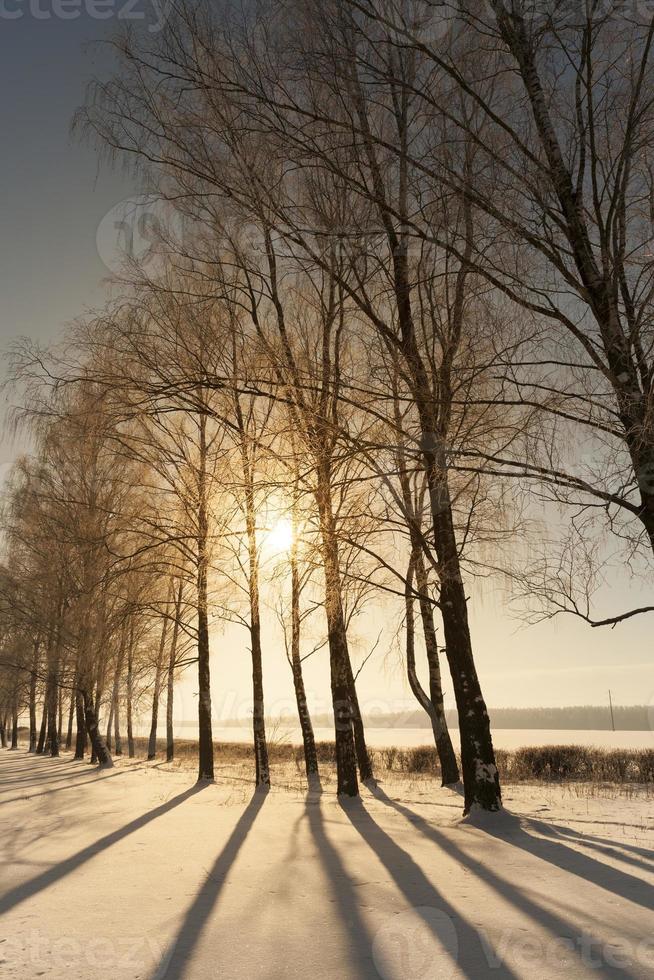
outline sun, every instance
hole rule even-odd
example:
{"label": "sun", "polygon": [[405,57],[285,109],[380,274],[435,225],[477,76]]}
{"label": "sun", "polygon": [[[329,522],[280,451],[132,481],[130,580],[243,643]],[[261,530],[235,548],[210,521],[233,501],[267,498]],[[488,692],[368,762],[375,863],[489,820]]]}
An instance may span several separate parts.
{"label": "sun", "polygon": [[286,518],[279,518],[267,532],[265,541],[267,549],[275,554],[279,554],[290,551],[292,546],[294,537],[292,523]]}

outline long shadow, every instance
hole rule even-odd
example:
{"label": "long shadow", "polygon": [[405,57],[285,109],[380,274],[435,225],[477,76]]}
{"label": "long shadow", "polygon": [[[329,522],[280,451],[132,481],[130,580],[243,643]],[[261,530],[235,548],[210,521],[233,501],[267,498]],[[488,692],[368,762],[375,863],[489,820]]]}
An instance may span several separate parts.
{"label": "long shadow", "polygon": [[[441,833],[422,817],[388,797],[379,787],[372,790],[377,799],[400,813],[428,839],[432,841],[462,865],[468,868],[479,878],[490,886],[509,903],[541,925],[557,939],[571,940],[570,950],[578,953],[576,943],[580,934],[580,926],[567,921],[533,901],[526,892],[498,875],[489,867],[466,853],[451,838]],[[607,975],[625,977],[635,976],[627,969],[616,967],[612,969],[605,968],[603,972]],[[512,843],[514,838],[496,833],[497,837],[506,843]]]}
{"label": "long shadow", "polygon": [[329,877],[333,893],[346,926],[351,940],[351,955],[348,978],[366,980],[378,979],[379,975],[372,960],[372,945],[373,939],[363,920],[353,885],[336,849],[330,841],[326,833],[320,800],[315,798],[315,793],[309,793],[305,803],[305,813],[323,865]]}
{"label": "long shadow", "polygon": [[[87,760],[79,760],[44,757],[31,755],[32,763],[26,766],[0,766],[0,778],[6,774],[7,790],[14,787],[31,798],[60,790],[41,790],[42,786],[74,779],[73,785],[61,789],[70,789],[101,779],[111,778],[116,775],[140,771],[144,764],[137,763],[126,768],[117,770],[99,770],[97,765],[90,766]],[[8,799],[0,798],[0,804],[19,801],[25,797],[14,796]],[[30,793],[31,787],[39,792]]]}
{"label": "long shadow", "polygon": [[267,797],[267,793],[259,789],[254,794],[238,821],[192,904],[186,913],[184,921],[154,974],[153,980],[169,980],[191,976],[188,972],[189,962],[207,925],[208,920],[226,880],[227,875],[247,837]]}
{"label": "long shadow", "polygon": [[6,799],[0,799],[0,806],[10,803],[30,801],[40,797],[62,792],[73,790],[97,781],[113,779],[119,776],[123,776],[139,770],[135,767],[128,770],[124,770],[110,771],[102,775],[97,775],[97,771],[90,771],[89,774],[92,778],[86,779],[69,786],[62,786],[36,792],[29,792],[29,790],[25,790],[26,795],[22,796],[13,797]]}
{"label": "long shadow", "polygon": [[8,764],[6,768],[28,770],[40,765],[44,767],[60,768],[66,766],[75,767],[81,762],[89,763],[89,758],[88,754],[84,759],[75,759],[73,755],[69,752],[56,756],[52,756],[48,753],[25,752],[4,753],[0,758]]}
{"label": "long shadow", "polygon": [[19,787],[26,792],[30,787],[35,789],[41,786],[58,783],[68,780],[75,779],[78,784],[82,783],[90,776],[97,775],[97,769],[95,768],[77,772],[69,772],[57,774],[50,774],[41,777],[27,776],[16,778],[12,776],[10,781],[12,786]]}
{"label": "long shadow", "polygon": [[615,842],[595,838],[591,835],[576,835],[566,833],[566,829],[554,824],[546,824],[547,830],[540,830],[549,838],[558,841],[564,846],[574,844],[601,855],[607,856],[623,863],[647,872],[651,874],[654,872],[654,853],[641,848],[642,857],[633,852],[624,853],[621,849],[621,845]]}
{"label": "long shadow", "polygon": [[87,771],[94,771],[89,767],[82,769],[81,767],[64,764],[57,765],[55,759],[51,762],[41,764],[37,763],[24,767],[2,767],[1,771],[12,781],[41,780],[45,779],[50,780],[63,778]]}
{"label": "long shadow", "polygon": [[25,768],[5,767],[0,768],[0,772],[5,778],[7,783],[11,782],[12,785],[23,785],[28,784],[41,785],[45,782],[55,782],[67,779],[84,777],[98,772],[98,767],[78,763],[74,765],[66,763],[57,765],[55,759],[49,764],[36,764]]}
{"label": "long shadow", "polygon": [[[34,763],[38,764],[43,762],[43,765],[50,764],[53,766],[76,765],[79,761],[85,760],[75,760],[70,752],[67,752],[53,757],[47,752],[42,753],[30,752],[26,748],[17,750],[6,750],[0,754],[0,758],[6,762],[12,770],[18,768],[17,763],[21,763],[20,768],[27,770],[33,769]],[[28,763],[32,763],[29,765],[22,765]]]}
{"label": "long shadow", "polygon": [[482,829],[491,836],[507,842],[570,874],[575,875],[650,911],[654,911],[654,889],[641,879],[626,872],[609,866],[588,855],[583,854],[557,839],[552,839],[548,825],[532,818],[526,818],[525,823],[539,832],[544,837],[536,837],[526,832],[522,826],[517,827],[508,835],[504,836],[500,828],[494,828],[490,822]]}
{"label": "long shadow", "polygon": [[6,913],[44,889],[57,882],[106,849],[180,805],[203,789],[206,784],[199,783],[156,808],[142,815],[120,828],[104,836],[38,876],[9,890],[0,900],[0,915]]}
{"label": "long shadow", "polygon": [[593,826],[626,827],[637,829],[642,829],[642,824],[635,824],[627,822],[623,820],[601,820],[597,818],[583,818],[577,815],[572,818],[575,824],[592,824]]}
{"label": "long shadow", "polygon": [[[618,841],[584,833],[556,824],[551,824],[551,829],[557,834],[568,839],[572,842],[594,847],[600,851],[610,853],[616,857],[621,856],[624,860],[629,855],[636,855],[648,859],[642,863],[644,868],[649,869],[648,863],[654,865],[654,851],[650,848],[642,847],[622,840]],[[619,855],[620,851],[627,851],[628,855]]]}
{"label": "long shadow", "polygon": [[[454,924],[458,941],[457,965],[469,978],[477,978],[490,968],[487,951],[478,932],[443,896],[429,880],[414,859],[395,842],[374,820],[361,801],[357,801],[343,805],[344,811],[354,827],[368,845],[375,853],[407,900],[415,907],[434,907],[446,913]],[[516,975],[507,964],[498,962],[493,964],[493,976],[507,980],[517,980]],[[441,938],[435,928],[435,937],[440,946]],[[371,787],[371,792],[376,794],[384,791]],[[432,926],[429,921],[425,920],[427,925]]]}

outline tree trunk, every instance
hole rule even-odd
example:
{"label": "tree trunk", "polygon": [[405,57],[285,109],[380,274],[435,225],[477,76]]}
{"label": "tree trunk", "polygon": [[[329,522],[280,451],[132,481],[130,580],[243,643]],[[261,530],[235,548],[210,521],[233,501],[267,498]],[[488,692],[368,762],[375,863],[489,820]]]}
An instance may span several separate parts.
{"label": "tree trunk", "polygon": [[61,687],[58,687],[58,716],[57,731],[59,746],[61,745],[63,729],[63,691]]}
{"label": "tree trunk", "polygon": [[249,580],[250,624],[253,695],[253,732],[255,763],[255,786],[270,786],[269,762],[265,726],[264,693],[263,680],[259,588],[259,561],[256,537],[254,506],[251,484],[246,489],[247,511],[246,519],[249,556]]}
{"label": "tree trunk", "polygon": [[180,624],[183,593],[183,580],[180,576],[175,609],[175,618],[171,643],[167,677],[166,724],[166,762],[172,762],[174,757],[173,707],[174,703],[174,676],[176,664],[177,647]]}
{"label": "tree trunk", "polygon": [[76,715],[76,742],[74,760],[80,760],[84,759],[87,746],[87,735],[83,696],[77,688],[75,693]]}
{"label": "tree trunk", "polygon": [[[411,557],[408,570],[405,597],[407,624],[407,667],[409,683],[415,697],[430,717],[440,764],[443,786],[458,783],[460,775],[445,716],[439,656],[433,614],[433,608],[429,600],[429,584],[424,559],[419,516],[422,512],[422,500],[417,500],[412,489],[404,448],[403,440],[399,438],[396,452],[399,477],[411,545]],[[428,699],[418,680],[415,668],[415,636],[413,606],[413,578],[415,572],[419,596],[419,606],[429,672],[430,694]],[[396,383],[394,378],[394,415],[397,432],[402,433],[402,418],[399,405]],[[410,654],[413,660],[413,667],[409,663]]]}
{"label": "tree trunk", "polygon": [[112,686],[110,720],[107,741],[108,747],[111,751],[111,739],[110,734],[112,722],[113,723],[115,739],[115,756],[122,755],[122,742],[120,732],[119,707],[119,697],[120,683],[125,655],[126,645],[125,630],[123,625],[121,641],[116,664]]}
{"label": "tree trunk", "polygon": [[300,633],[301,629],[300,610],[300,580],[297,557],[297,548],[294,535],[290,556],[291,572],[291,664],[298,716],[302,734],[306,776],[309,788],[320,790],[321,786],[313,726],[307,704],[300,651]]}
{"label": "tree trunk", "polygon": [[[428,377],[416,346],[410,304],[410,292],[405,288],[397,287],[398,311],[402,328],[404,352],[413,383],[413,393],[420,418],[423,462],[427,479],[433,535],[440,580],[440,609],[443,622],[446,654],[452,679],[459,720],[464,791],[464,815],[476,807],[493,812],[501,808],[501,793],[490,729],[490,721],[475,666],[467,612],[467,604],[453,519],[444,436],[440,429],[434,406]],[[406,257],[400,253],[395,258],[399,283],[406,282]]]}
{"label": "tree trunk", "polygon": [[357,761],[360,779],[364,783],[374,778],[372,763],[366,744],[364,725],[360,709],[356,687],[356,683],[353,673],[350,660],[348,655],[347,663],[349,696],[351,704],[351,713]]}
{"label": "tree trunk", "polygon": [[157,736],[159,703],[161,691],[161,685],[163,670],[163,660],[168,623],[168,618],[166,613],[163,620],[162,629],[156,667],[151,718],[151,726],[149,736],[147,760],[152,762],[156,757],[156,744]]}
{"label": "tree trunk", "polygon": [[0,747],[7,748],[7,741],[6,731],[7,719],[3,715],[0,719]]}
{"label": "tree trunk", "polygon": [[105,743],[100,733],[98,719],[93,699],[85,687],[82,694],[84,708],[86,728],[92,745],[93,755],[97,761],[100,768],[107,769],[113,767],[113,761]]}
{"label": "tree trunk", "polygon": [[[464,815],[474,807],[495,811],[501,809],[501,792],[490,731],[490,723],[474,662],[467,611],[467,603],[461,572],[448,479],[448,464],[445,446],[452,400],[449,358],[444,358],[438,376],[440,398],[437,405],[434,398],[434,386],[420,354],[412,312],[412,283],[409,271],[406,241],[389,231],[389,241],[392,251],[394,289],[401,340],[401,348],[420,421],[423,465],[427,479],[434,541],[440,579],[440,598],[447,657],[452,678],[459,719],[464,790]],[[468,267],[462,262],[457,283],[457,293],[462,296]],[[459,326],[463,305],[462,301],[452,311],[453,322]],[[469,212],[466,228],[468,252],[472,248]]]}
{"label": "tree trunk", "polygon": [[130,759],[135,757],[135,747],[133,733],[133,661],[134,639],[134,626],[132,621],[130,629],[130,637],[128,649],[127,676],[126,703],[126,716],[128,751],[128,756]]}
{"label": "tree trunk", "polygon": [[37,670],[35,664],[31,672],[30,678],[29,699],[29,753],[36,753],[38,735],[37,730],[36,689],[37,691]]}
{"label": "tree trunk", "polygon": [[119,700],[117,697],[114,707],[114,751],[116,756],[123,756],[122,737],[120,728],[119,705]]}
{"label": "tree trunk", "polygon": [[106,736],[105,740],[108,751],[112,752],[112,735],[114,715],[114,701],[112,696],[110,703],[107,723]]}
{"label": "tree trunk", "polygon": [[120,682],[125,652],[125,646],[123,642],[122,649],[122,655],[119,660],[114,681],[112,700],[114,715],[114,722],[115,756],[122,756],[123,752],[120,725]]}
{"label": "tree trunk", "polygon": [[441,768],[443,786],[452,785],[460,781],[460,774],[445,715],[439,655],[433,616],[433,609],[428,597],[428,580],[421,548],[416,555],[416,578],[419,594],[419,602],[429,673],[430,695],[429,699],[434,712],[432,719],[435,741]]}
{"label": "tree trunk", "polygon": [[[99,735],[100,718],[99,717],[103,691],[101,683],[99,679],[96,686],[95,698],[92,708],[92,716],[98,732],[98,737],[95,741],[91,737],[91,755],[90,764],[102,763],[96,751],[96,746],[101,739]],[[84,691],[85,714],[87,718],[86,726],[88,731],[88,715],[86,705],[87,701],[86,692]]]}
{"label": "tree trunk", "polygon": [[261,631],[260,621],[251,622],[250,633],[251,637],[252,659],[253,705],[253,732],[255,763],[255,786],[270,786],[270,777],[268,752],[265,728],[264,697],[262,666]]}
{"label": "tree trunk", "polygon": [[166,706],[166,761],[171,763],[174,759],[174,738],[173,719],[174,697],[174,663],[169,663],[167,679]]}
{"label": "tree trunk", "polygon": [[16,705],[14,704],[12,711],[12,720],[11,743],[11,750],[18,750],[18,710]]}
{"label": "tree trunk", "polygon": [[46,689],[43,705],[43,710],[39,734],[36,750],[36,754],[43,754],[45,746],[47,726],[48,722],[48,693]]}
{"label": "tree trunk", "polygon": [[[417,676],[415,657],[415,628],[413,582],[418,556],[414,550],[410,560],[406,578],[405,593],[406,639],[406,659],[407,675],[410,687],[418,702],[430,718],[441,769],[442,785],[447,785],[458,781],[459,775],[454,753],[447,728],[443,734],[441,718],[432,699],[426,694]],[[441,755],[444,734],[446,735],[453,761],[453,767],[456,777],[452,779],[452,770],[446,771],[444,767],[452,764],[451,759],[447,756],[443,759]]]}
{"label": "tree trunk", "polygon": [[58,706],[59,702],[58,693],[58,680],[57,667],[53,666],[49,672],[48,683],[48,695],[49,699],[48,712],[48,746],[51,757],[58,757],[60,744],[58,724]]}
{"label": "tree trunk", "polygon": [[65,745],[66,750],[71,750],[72,746],[72,740],[73,724],[75,712],[76,690],[76,678],[75,678],[73,690],[71,694],[69,707]]}
{"label": "tree trunk", "polygon": [[53,628],[47,650],[46,658],[48,673],[47,679],[46,696],[48,703],[48,718],[47,741],[45,748],[49,750],[51,757],[58,757],[60,748],[62,719],[59,680],[61,665],[61,636],[63,607],[61,599],[58,604],[56,616],[53,622]]}
{"label": "tree trunk", "polygon": [[199,743],[199,757],[198,780],[213,781],[214,777],[214,767],[211,710],[210,675],[210,657],[207,614],[206,609],[206,581],[202,582],[205,576],[201,574],[199,578],[199,595],[204,594],[204,598],[200,600],[198,611],[198,686],[199,690],[198,717]]}
{"label": "tree trunk", "polygon": [[255,785],[266,787],[270,785],[270,775],[267,743],[266,739],[261,634],[259,582],[259,556],[256,535],[256,512],[254,492],[255,472],[248,448],[249,442],[238,393],[235,393],[234,410],[240,437],[240,452],[242,468],[245,500],[245,514],[248,554],[248,591],[250,610],[250,622],[253,698],[253,735],[255,762]]}
{"label": "tree trunk", "polygon": [[207,500],[206,473],[207,450],[206,443],[206,413],[201,413],[199,422],[200,438],[200,466],[198,475],[197,604],[198,636],[198,710],[199,756],[198,781],[214,781],[214,761],[211,710],[210,655],[208,620],[208,529],[209,525]]}
{"label": "tree trunk", "polygon": [[[464,790],[464,815],[475,807],[493,811],[501,809],[501,792],[490,730],[490,721],[475,667],[468,620],[467,601],[461,574],[447,478],[447,467],[442,450],[438,458],[432,449],[426,448],[426,455],[436,554],[438,559],[440,578],[440,606],[444,630],[447,657],[453,684],[459,720]],[[424,432],[425,441],[430,437]]]}
{"label": "tree trunk", "polygon": [[352,707],[348,642],[342,602],[338,544],[331,500],[329,465],[322,463],[318,470],[318,487],[316,496],[319,514],[325,583],[325,609],[327,621],[330,658],[331,688],[335,727],[335,742],[337,773],[337,794],[353,797],[358,796],[357,766],[352,719]]}

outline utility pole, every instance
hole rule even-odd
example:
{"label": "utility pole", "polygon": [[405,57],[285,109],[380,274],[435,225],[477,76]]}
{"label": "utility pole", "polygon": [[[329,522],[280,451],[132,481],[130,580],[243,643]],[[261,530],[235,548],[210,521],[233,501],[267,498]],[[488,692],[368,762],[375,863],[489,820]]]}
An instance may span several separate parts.
{"label": "utility pole", "polygon": [[611,717],[612,731],[616,732],[615,731],[615,727],[613,710],[611,694],[610,688],[608,692],[610,711]]}

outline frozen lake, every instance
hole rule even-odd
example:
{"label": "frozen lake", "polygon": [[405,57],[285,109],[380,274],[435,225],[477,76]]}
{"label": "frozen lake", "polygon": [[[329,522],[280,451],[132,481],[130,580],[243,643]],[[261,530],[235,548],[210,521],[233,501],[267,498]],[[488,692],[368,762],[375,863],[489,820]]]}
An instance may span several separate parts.
{"label": "frozen lake", "polygon": [[[606,749],[619,748],[629,749],[654,748],[654,731],[644,731],[541,730],[517,729],[493,729],[493,738],[495,747],[510,750],[525,746],[572,744],[601,747]],[[412,747],[431,743],[431,731],[423,728],[384,728],[366,727],[366,736],[369,745],[375,747],[393,746]],[[214,740],[232,742],[250,742],[251,730],[245,727],[213,727]],[[280,725],[277,729],[273,726],[268,728],[269,739],[301,744],[301,729]],[[315,728],[315,736],[318,741],[332,741],[334,736],[333,729]],[[458,745],[458,730],[451,728],[453,741]],[[184,734],[179,730],[178,737],[194,737],[190,733]]]}

